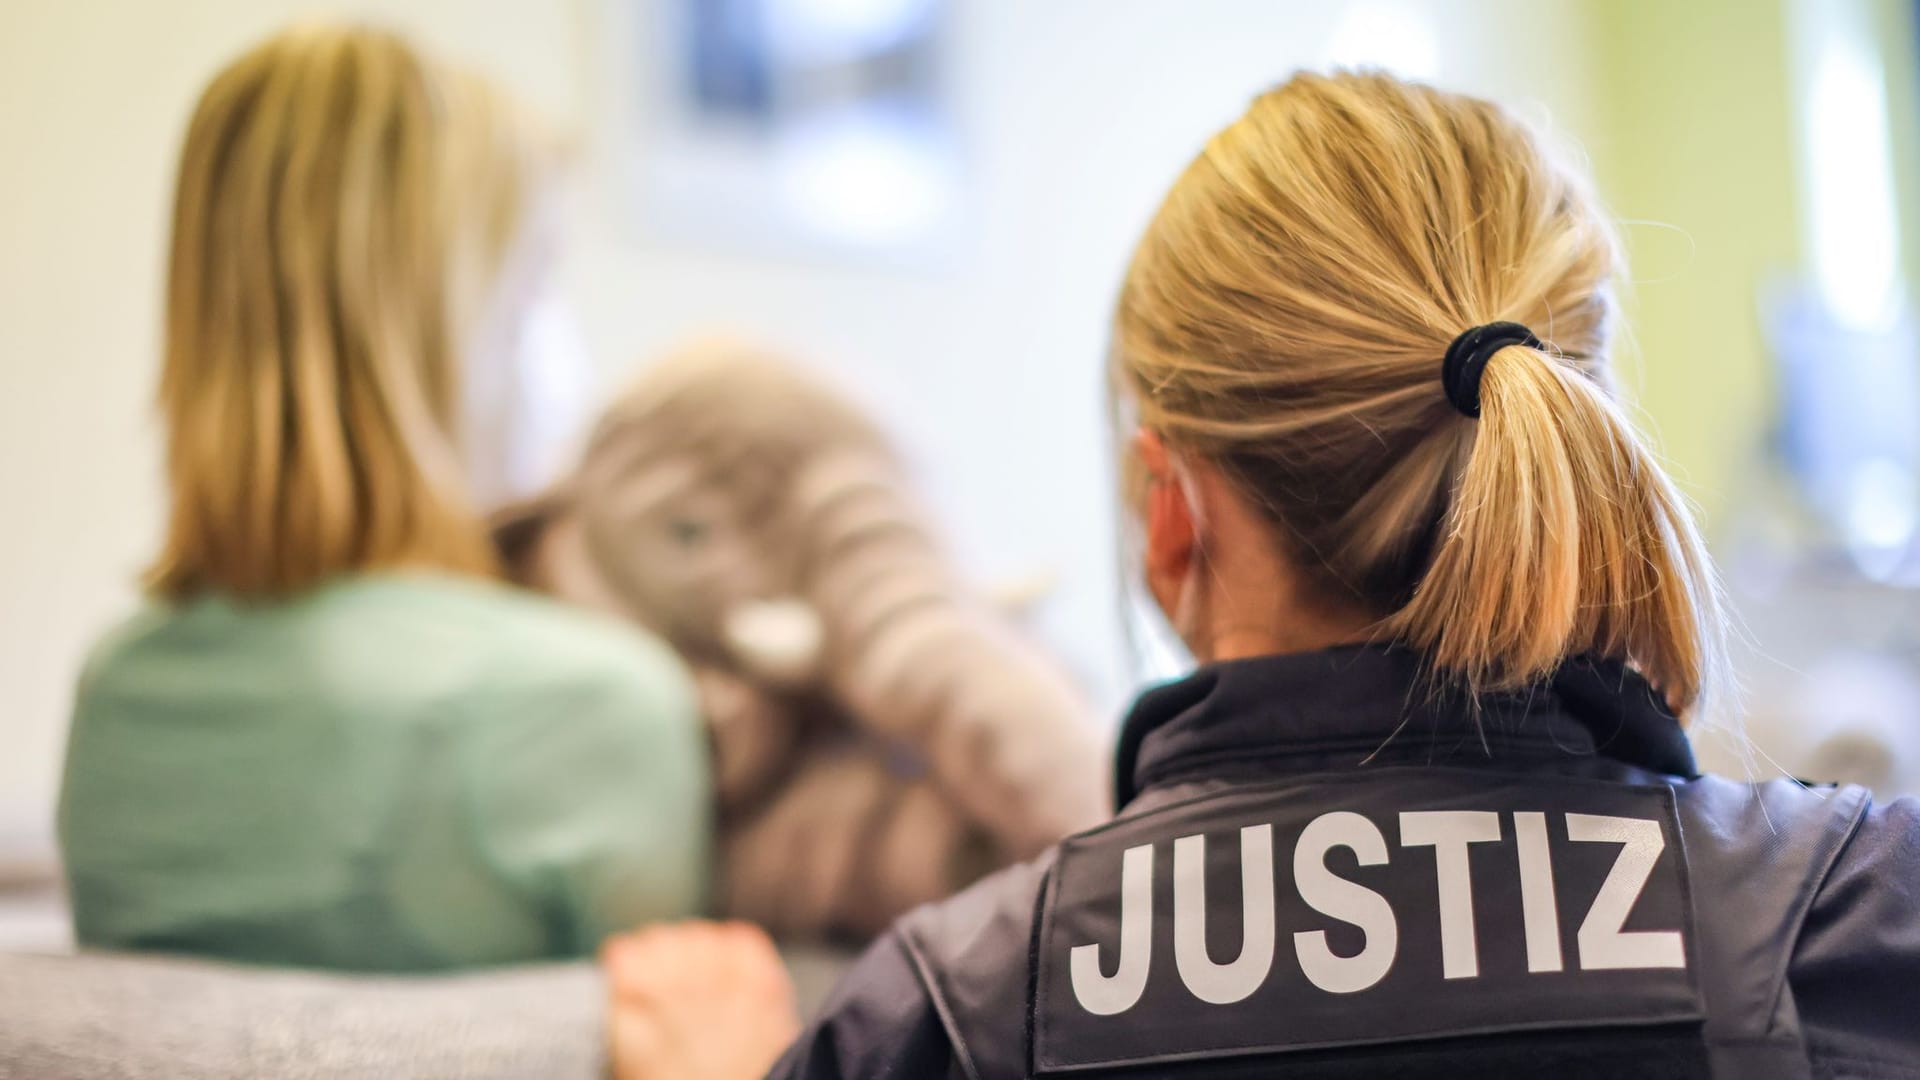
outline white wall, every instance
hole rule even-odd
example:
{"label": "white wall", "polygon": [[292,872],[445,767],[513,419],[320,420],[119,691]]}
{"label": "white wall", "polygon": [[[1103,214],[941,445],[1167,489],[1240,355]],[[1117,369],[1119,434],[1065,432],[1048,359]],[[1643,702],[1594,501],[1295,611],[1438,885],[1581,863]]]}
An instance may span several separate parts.
{"label": "white wall", "polygon": [[[1113,522],[1100,375],[1108,307],[1130,245],[1166,185],[1210,131],[1292,67],[1323,63],[1343,5],[1263,0],[958,0],[957,84],[968,145],[973,230],[953,259],[918,273],[707,253],[651,245],[619,223],[618,196],[602,169],[586,206],[567,276],[602,371],[609,378],[691,330],[724,326],[788,346],[838,373],[892,419],[967,564],[982,575],[1051,568],[1061,579],[1042,628],[1113,705],[1130,684],[1114,616]],[[162,510],[150,407],[172,155],[199,83],[247,42],[315,6],[275,0],[7,0],[0,8],[0,472],[0,837],[45,842],[72,679],[89,640],[135,604],[134,577],[154,545]],[[615,129],[608,42],[621,26],[597,0],[395,0],[347,7],[415,30],[423,41],[485,65],[547,112],[599,140]],[[1598,111],[1583,59],[1587,8],[1577,0],[1450,0],[1414,5],[1433,22],[1441,82],[1551,111],[1565,131],[1589,134]]]}

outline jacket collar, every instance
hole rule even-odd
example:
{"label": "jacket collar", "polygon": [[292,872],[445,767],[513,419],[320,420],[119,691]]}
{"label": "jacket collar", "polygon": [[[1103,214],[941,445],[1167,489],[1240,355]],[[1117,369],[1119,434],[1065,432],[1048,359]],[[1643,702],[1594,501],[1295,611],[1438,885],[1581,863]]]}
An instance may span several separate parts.
{"label": "jacket collar", "polygon": [[1696,776],[1692,752],[1683,730],[1643,678],[1616,661],[1571,660],[1542,684],[1527,691],[1484,695],[1475,702],[1461,693],[1429,690],[1418,653],[1395,646],[1359,645],[1301,654],[1267,656],[1206,665],[1185,679],[1150,689],[1139,698],[1121,729],[1116,759],[1116,806],[1123,806],[1148,786],[1231,764],[1259,762],[1264,771],[1283,773],[1387,763],[1466,763],[1599,755],[1667,775]]}

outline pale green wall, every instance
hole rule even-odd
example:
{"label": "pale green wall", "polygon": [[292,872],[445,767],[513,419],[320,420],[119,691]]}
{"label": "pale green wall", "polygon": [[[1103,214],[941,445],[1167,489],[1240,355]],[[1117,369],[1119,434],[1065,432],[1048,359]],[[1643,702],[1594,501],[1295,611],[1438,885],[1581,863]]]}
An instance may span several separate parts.
{"label": "pale green wall", "polygon": [[1647,423],[1685,488],[1712,520],[1724,509],[1738,470],[1750,461],[1771,414],[1771,374],[1760,331],[1757,295],[1762,284],[1794,268],[1799,254],[1792,102],[1783,4],[1778,0],[1591,0],[1588,13],[1595,31],[1595,72],[1600,129],[1586,139],[1603,196],[1624,225],[1634,282],[1625,300],[1629,333],[1619,353],[1621,374],[1644,410]]}

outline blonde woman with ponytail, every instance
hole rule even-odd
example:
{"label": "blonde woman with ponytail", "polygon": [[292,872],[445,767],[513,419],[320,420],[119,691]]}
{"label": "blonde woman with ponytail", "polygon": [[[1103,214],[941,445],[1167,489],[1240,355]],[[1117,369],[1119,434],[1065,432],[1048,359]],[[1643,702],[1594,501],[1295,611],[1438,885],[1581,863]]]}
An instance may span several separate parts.
{"label": "blonde woman with ponytail", "polygon": [[440,969],[591,953],[609,931],[698,910],[706,881],[708,767],[686,675],[665,648],[625,628],[566,610],[500,585],[480,511],[502,489],[516,372],[527,368],[528,320],[540,303],[551,230],[545,219],[558,162],[551,142],[494,87],[379,30],[316,24],[279,33],[228,65],[200,97],[181,154],[167,287],[165,354],[159,388],[171,513],[150,581],[151,605],[99,644],[78,687],[59,822],[76,928],[82,945],[187,952],[254,962],[378,970]]}
{"label": "blonde woman with ponytail", "polygon": [[1146,587],[1201,666],[1192,676],[1143,694],[1122,728],[1115,771],[1118,818],[893,927],[774,1073],[784,1077],[1115,1075],[1324,1077],[1477,1075],[1789,1077],[1920,1074],[1920,814],[1909,799],[1876,805],[1865,791],[1700,776],[1685,729],[1730,712],[1722,604],[1695,523],[1614,396],[1608,375],[1621,251],[1589,188],[1514,117],[1490,103],[1375,74],[1301,75],[1258,98],[1179,177],[1137,248],[1114,313],[1111,371]]}

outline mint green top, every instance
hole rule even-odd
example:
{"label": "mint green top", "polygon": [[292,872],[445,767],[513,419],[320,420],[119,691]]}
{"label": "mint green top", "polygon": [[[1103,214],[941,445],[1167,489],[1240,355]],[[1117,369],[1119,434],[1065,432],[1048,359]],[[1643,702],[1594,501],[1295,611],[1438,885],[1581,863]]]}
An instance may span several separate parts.
{"label": "mint green top", "polygon": [[710,840],[708,761],[688,676],[672,652],[624,625],[488,582],[420,574],[348,578],[287,602],[246,607],[217,596],[142,613],[100,643],[81,678],[69,744],[59,821],[78,939],[83,945],[173,951],[255,962],[365,970],[422,971],[589,954],[608,932],[697,912],[705,898]]}

